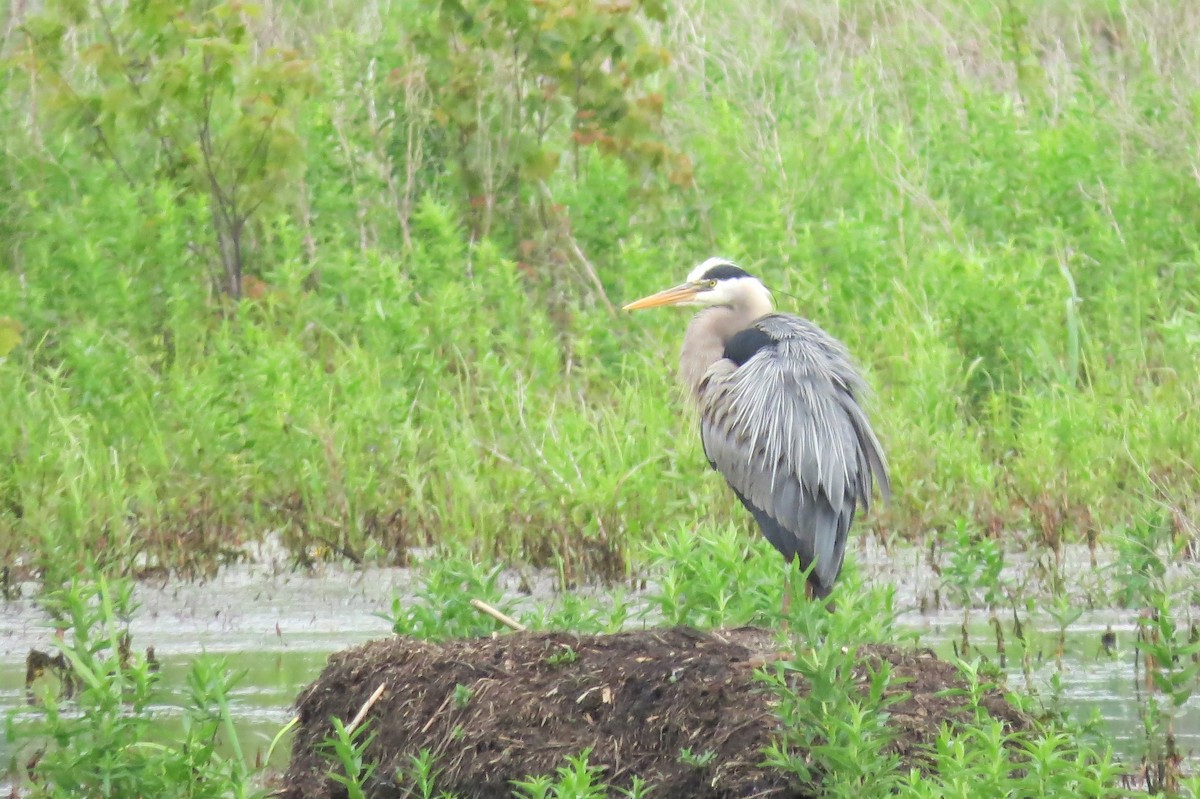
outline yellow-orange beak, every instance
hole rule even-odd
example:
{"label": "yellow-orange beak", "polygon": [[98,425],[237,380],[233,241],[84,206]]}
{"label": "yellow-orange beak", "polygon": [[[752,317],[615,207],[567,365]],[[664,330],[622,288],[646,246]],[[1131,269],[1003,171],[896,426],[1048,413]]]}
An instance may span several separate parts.
{"label": "yellow-orange beak", "polygon": [[700,286],[694,283],[687,283],[662,291],[630,303],[624,306],[623,310],[628,311],[679,304],[690,300],[695,297],[700,290]]}

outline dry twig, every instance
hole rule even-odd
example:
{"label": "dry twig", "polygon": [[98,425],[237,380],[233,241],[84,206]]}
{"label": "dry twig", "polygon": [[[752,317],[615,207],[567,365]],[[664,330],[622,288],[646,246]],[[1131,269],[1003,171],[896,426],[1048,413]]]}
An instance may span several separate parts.
{"label": "dry twig", "polygon": [[377,688],[365,702],[348,725],[346,729],[347,735],[351,734],[363,721],[369,711],[380,698],[384,692],[387,683],[381,683]]}
{"label": "dry twig", "polygon": [[478,610],[490,616],[506,626],[518,632],[524,632],[527,628],[515,620],[498,610],[478,599],[472,599],[470,604]]}

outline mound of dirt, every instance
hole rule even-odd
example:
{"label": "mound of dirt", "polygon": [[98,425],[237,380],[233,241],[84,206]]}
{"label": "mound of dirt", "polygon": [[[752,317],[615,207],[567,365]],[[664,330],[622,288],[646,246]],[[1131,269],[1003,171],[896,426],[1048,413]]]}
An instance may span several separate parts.
{"label": "mound of dirt", "polygon": [[[437,789],[473,799],[511,798],[513,780],[553,773],[568,757],[591,747],[590,764],[603,766],[607,783],[626,789],[635,774],[655,787],[655,797],[808,797],[813,791],[791,783],[786,776],[758,765],[778,725],[765,688],[753,679],[753,667],[776,652],[771,632],[750,628],[703,633],[683,627],[599,636],[558,633],[514,633],[491,638],[433,643],[398,637],[372,642],[332,656],[321,676],[298,697],[299,727],[281,795],[290,799],[341,799],[347,791],[327,776],[331,765],[320,744],[332,733],[331,716],[348,723],[367,705],[374,739],[366,754],[377,765],[367,795],[375,799],[410,795],[392,779],[423,748],[431,751],[440,770]],[[928,652],[877,645],[862,652],[866,662],[890,662],[895,693],[907,696],[889,708],[903,767],[922,766],[922,749],[934,740],[940,725],[965,718],[958,700],[940,693],[963,685],[954,668]],[[987,710],[1015,731],[1031,724],[997,693],[986,697]],[[686,748],[695,754],[715,753],[704,765],[682,762],[679,753]]]}

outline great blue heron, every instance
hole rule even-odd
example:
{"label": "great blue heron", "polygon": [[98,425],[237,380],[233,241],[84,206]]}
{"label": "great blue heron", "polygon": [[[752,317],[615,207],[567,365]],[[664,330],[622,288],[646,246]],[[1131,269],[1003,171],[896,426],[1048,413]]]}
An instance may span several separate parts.
{"label": "great blue heron", "polygon": [[875,479],[885,499],[891,494],[885,455],[859,402],[866,385],[842,344],[812,322],[789,314],[775,312],[771,294],[764,284],[731,261],[712,257],[693,269],[685,283],[625,305],[625,311],[671,305],[701,306],[685,333],[680,362],[680,374],[698,406],[703,449],[712,467],[721,473],[757,522],[763,534],[784,557],[787,568],[782,606],[785,616],[790,604],[790,575],[794,559],[809,572],[805,595],[825,598],[842,570],[847,535],[859,504],[868,509]]}

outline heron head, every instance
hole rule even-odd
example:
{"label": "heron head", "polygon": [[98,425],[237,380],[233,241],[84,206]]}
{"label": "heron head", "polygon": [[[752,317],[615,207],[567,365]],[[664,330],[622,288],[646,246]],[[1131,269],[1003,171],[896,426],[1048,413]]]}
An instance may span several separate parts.
{"label": "heron head", "polygon": [[693,269],[684,283],[624,305],[624,310],[634,310],[671,305],[710,307],[715,306],[734,306],[766,303],[770,304],[770,294],[762,282],[729,260],[716,257],[708,259]]}

